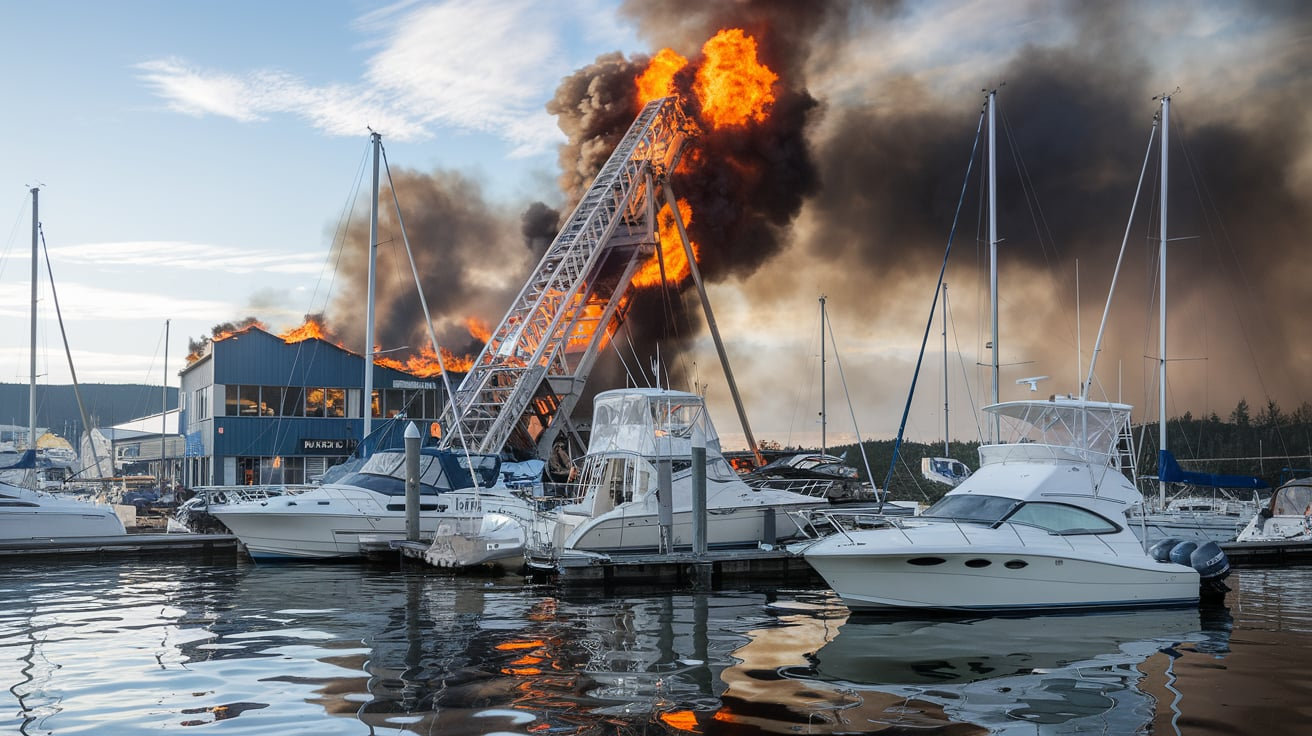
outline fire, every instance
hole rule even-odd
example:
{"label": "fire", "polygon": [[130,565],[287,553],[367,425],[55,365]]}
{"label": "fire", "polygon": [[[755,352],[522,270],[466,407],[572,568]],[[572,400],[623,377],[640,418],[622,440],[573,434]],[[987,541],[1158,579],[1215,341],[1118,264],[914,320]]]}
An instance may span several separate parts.
{"label": "fire", "polygon": [[760,122],[765,120],[768,108],[776,101],[772,87],[779,76],[757,61],[757,41],[739,29],[722,30],[703,46],[704,61],[697,72],[693,88],[701,104],[702,117],[715,128],[746,125],[750,121]]}
{"label": "fire", "polygon": [[688,64],[688,59],[669,48],[663,48],[651,60],[647,68],[636,80],[639,104],[644,105],[653,100],[669,96],[675,93],[673,76]]}
{"label": "fire", "polygon": [[430,377],[441,374],[443,365],[448,371],[461,372],[467,372],[472,367],[474,360],[473,356],[459,357],[445,348],[442,349],[442,361],[440,365],[436,354],[430,346],[424,346],[418,355],[412,355],[402,360],[390,358],[375,358],[375,364],[421,377]]}
{"label": "fire", "polygon": [[[660,257],[664,263],[665,275],[667,282],[676,284],[690,276],[691,270],[672,213],[667,205],[660,212],[658,216],[660,243]],[[657,286],[661,286],[661,266],[655,253],[651,258],[641,266],[632,281],[633,286],[639,288]],[[678,205],[685,230],[691,221],[691,210],[686,200],[680,199]],[[698,257],[699,250],[697,243],[691,243],[694,257]]]}
{"label": "fire", "polygon": [[466,327],[472,337],[486,344],[491,338],[491,328],[485,323],[475,317],[470,317],[466,319]]}
{"label": "fire", "polygon": [[312,338],[316,339],[327,340],[325,326],[319,321],[311,317],[307,317],[305,322],[301,325],[280,334],[279,337],[289,344],[295,344]]}

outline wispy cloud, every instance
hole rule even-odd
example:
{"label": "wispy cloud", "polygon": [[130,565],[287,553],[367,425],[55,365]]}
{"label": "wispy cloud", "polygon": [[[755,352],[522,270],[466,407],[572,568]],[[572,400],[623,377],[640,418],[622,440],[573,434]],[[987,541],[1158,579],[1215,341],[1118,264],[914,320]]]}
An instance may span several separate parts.
{"label": "wispy cloud", "polygon": [[323,267],[323,255],[315,253],[287,253],[269,250],[256,250],[214,245],[175,241],[131,241],[107,243],[92,243],[51,248],[52,255],[61,262],[77,264],[89,264],[102,267],[135,266],[243,274],[255,273],[312,274],[320,273]]}
{"label": "wispy cloud", "polygon": [[[68,322],[83,320],[89,321],[138,320],[158,321],[166,316],[173,319],[192,319],[206,322],[213,321],[214,315],[231,314],[237,311],[234,304],[228,302],[172,296],[153,290],[123,288],[117,289],[79,282],[62,283],[59,288],[59,302],[62,318]],[[0,292],[0,318],[25,317],[29,314],[30,304],[25,295],[8,290]]]}
{"label": "wispy cloud", "polygon": [[596,30],[614,26],[586,19],[590,15],[614,16],[611,8],[591,2],[570,6],[510,0],[492,4],[475,0],[451,0],[437,4],[399,3],[358,18],[354,28],[369,37],[366,47],[376,49],[358,79],[313,86],[290,71],[265,69],[240,72],[198,68],[177,57],[150,60],[137,66],[141,79],[176,112],[195,116],[216,115],[247,123],[265,121],[277,115],[296,115],[327,135],[357,135],[366,124],[397,141],[431,138],[438,127],[490,133],[510,143],[512,156],[543,152],[561,139],[561,133],[543,107],[560,79],[580,63],[578,43],[597,44]]}

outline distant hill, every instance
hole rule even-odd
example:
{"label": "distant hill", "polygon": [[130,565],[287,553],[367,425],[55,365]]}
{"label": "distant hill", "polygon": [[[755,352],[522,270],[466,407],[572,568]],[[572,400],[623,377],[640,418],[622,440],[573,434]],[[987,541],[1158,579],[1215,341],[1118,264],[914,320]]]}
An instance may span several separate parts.
{"label": "distant hill", "polygon": [[[137,384],[81,384],[80,390],[89,420],[93,426],[108,427],[142,417],[160,413],[161,407],[161,387]],[[73,385],[38,385],[36,390],[37,424],[63,437],[76,445],[82,431],[82,422]],[[28,422],[29,385],[0,383],[0,424],[11,424],[25,427]],[[178,390],[170,387],[167,391],[168,409],[175,409],[178,405]]]}

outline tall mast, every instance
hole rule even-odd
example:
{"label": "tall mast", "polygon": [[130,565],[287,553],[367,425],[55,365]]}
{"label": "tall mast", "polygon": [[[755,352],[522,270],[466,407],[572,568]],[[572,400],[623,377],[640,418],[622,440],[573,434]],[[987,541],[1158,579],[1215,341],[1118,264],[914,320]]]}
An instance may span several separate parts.
{"label": "tall mast", "polygon": [[30,191],[32,196],[32,244],[31,277],[30,330],[30,364],[28,440],[28,449],[36,450],[36,390],[37,372],[36,359],[37,325],[38,253],[39,225],[38,205],[39,187],[32,187]]}
{"label": "tall mast", "polygon": [[[997,219],[996,208],[996,126],[995,122],[996,90],[991,90],[988,96],[988,119],[989,123],[988,156],[988,217],[990,272],[990,304],[992,337],[991,341],[992,403],[999,403],[999,338],[998,315]],[[996,416],[990,427],[990,441],[995,440],[998,436]]]}
{"label": "tall mast", "polygon": [[[1167,450],[1167,397],[1166,382],[1167,336],[1166,308],[1167,266],[1168,181],[1170,96],[1164,95],[1161,100],[1161,189],[1159,251],[1159,429],[1159,450]],[[1159,480],[1159,503],[1161,507],[1165,508],[1166,483]],[[1159,479],[1161,475],[1159,467]]]}
{"label": "tall mast", "polygon": [[943,302],[942,309],[942,328],[944,371],[943,370],[944,388],[944,457],[950,456],[950,443],[948,390],[949,386],[948,363],[947,328],[947,294],[948,288],[945,282],[942,287]]}
{"label": "tall mast", "polygon": [[820,382],[821,394],[820,420],[821,428],[821,454],[825,453],[827,448],[826,435],[827,424],[826,401],[826,356],[825,352],[826,318],[826,296],[822,295],[819,299],[821,322],[820,326],[821,370]]}
{"label": "tall mast", "polygon": [[368,273],[366,316],[364,384],[362,405],[363,421],[363,439],[368,437],[371,432],[374,353],[374,326],[376,261],[378,238],[379,166],[381,142],[381,134],[371,131],[371,137],[373,158],[372,191],[370,221]]}
{"label": "tall mast", "polygon": [[168,345],[170,320],[166,319],[164,340],[163,365],[163,379],[161,409],[161,444],[159,488],[162,493],[164,490],[164,482],[167,477],[167,454],[166,450],[167,422],[168,357]]}

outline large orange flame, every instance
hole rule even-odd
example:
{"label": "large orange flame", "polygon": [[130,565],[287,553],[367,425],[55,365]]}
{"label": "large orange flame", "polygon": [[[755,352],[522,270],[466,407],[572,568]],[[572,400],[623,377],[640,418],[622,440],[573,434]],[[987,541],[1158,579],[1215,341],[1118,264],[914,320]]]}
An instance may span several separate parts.
{"label": "large orange flame", "polygon": [[719,32],[703,46],[704,61],[697,71],[693,89],[701,104],[701,116],[715,128],[744,125],[751,121],[762,122],[776,99],[772,87],[779,76],[757,61],[757,45],[755,40],[739,29],[727,29]]}
{"label": "large orange flame", "polygon": [[307,317],[303,324],[280,334],[279,337],[289,344],[295,344],[313,338],[327,340],[324,324],[312,317]]}
{"label": "large orange flame", "polygon": [[[676,285],[691,275],[691,271],[673,215],[668,206],[664,206],[658,216],[660,243],[660,257],[664,263],[666,282]],[[661,286],[661,263],[657,259],[657,254],[653,254],[640,268],[632,280],[632,285],[637,288]],[[685,229],[691,221],[691,210],[686,200],[680,199],[678,205]],[[698,245],[693,241],[692,246],[694,257],[698,257]]]}
{"label": "large orange flame", "polygon": [[636,80],[639,104],[644,105],[653,100],[669,96],[675,92],[673,81],[674,75],[688,64],[688,59],[669,48],[663,48],[653,57],[644,71]]}
{"label": "large orange flame", "polygon": [[473,316],[466,319],[466,327],[472,337],[486,344],[491,338],[491,328],[485,323]]}

